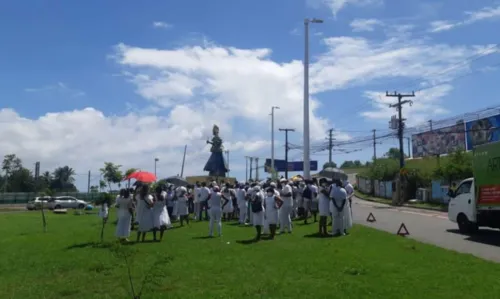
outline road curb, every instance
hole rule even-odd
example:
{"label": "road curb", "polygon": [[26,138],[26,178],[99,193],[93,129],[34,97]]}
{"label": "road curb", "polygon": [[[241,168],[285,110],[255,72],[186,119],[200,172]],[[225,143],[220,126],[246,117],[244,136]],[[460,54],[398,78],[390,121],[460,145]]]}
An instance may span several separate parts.
{"label": "road curb", "polygon": [[[399,207],[405,207],[418,210],[423,210],[439,212],[447,212],[447,210],[440,209],[436,209],[423,207],[419,207],[406,204],[403,205]],[[372,202],[388,206],[392,206],[394,205],[392,205],[375,200],[363,196],[358,195],[361,193],[357,192],[356,191],[355,196],[358,198],[365,201]],[[397,206],[393,206],[395,207],[397,207]]]}

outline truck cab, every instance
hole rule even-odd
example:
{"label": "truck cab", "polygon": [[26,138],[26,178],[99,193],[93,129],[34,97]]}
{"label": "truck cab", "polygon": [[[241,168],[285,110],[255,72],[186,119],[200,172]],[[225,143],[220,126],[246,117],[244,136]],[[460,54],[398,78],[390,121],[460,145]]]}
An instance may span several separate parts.
{"label": "truck cab", "polygon": [[448,206],[448,217],[450,221],[457,223],[460,232],[466,234],[472,234],[478,231],[479,227],[500,228],[500,206],[486,203],[478,204],[478,199],[476,194],[479,194],[477,186],[474,178],[469,178],[460,182],[456,191],[449,191],[450,200]]}
{"label": "truck cab", "polygon": [[467,233],[476,231],[478,229],[477,222],[476,200],[474,190],[474,178],[469,178],[464,180],[460,183],[455,191],[450,190],[448,194],[450,198],[448,206],[448,216],[449,220],[458,224],[459,230],[462,233]]}

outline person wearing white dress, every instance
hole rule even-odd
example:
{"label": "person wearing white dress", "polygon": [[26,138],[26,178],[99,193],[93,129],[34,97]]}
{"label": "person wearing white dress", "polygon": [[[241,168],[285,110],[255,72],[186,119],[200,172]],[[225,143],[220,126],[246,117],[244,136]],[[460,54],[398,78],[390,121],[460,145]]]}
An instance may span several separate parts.
{"label": "person wearing white dress", "polygon": [[117,214],[118,220],[116,228],[116,237],[123,241],[128,241],[131,231],[131,226],[133,211],[133,203],[131,195],[129,189],[124,189],[120,192],[121,196],[117,199],[116,203],[117,207]]}
{"label": "person wearing white dress", "polygon": [[310,187],[312,191],[312,197],[310,210],[313,217],[313,221],[316,222],[317,222],[317,217],[319,209],[318,208],[319,204],[319,200],[318,196],[319,190],[316,179],[313,179],[313,181]]}
{"label": "person wearing white dress", "polygon": [[200,216],[201,206],[200,200],[201,198],[201,188],[199,182],[196,182],[194,189],[194,196],[193,200],[194,206],[194,210],[193,212],[195,221],[196,220],[198,220],[199,214]]}
{"label": "person wearing white dress", "polygon": [[99,211],[98,215],[103,221],[103,223],[106,223],[109,216],[109,210],[108,203],[109,202],[105,201],[101,204],[101,207]]}
{"label": "person wearing white dress", "polygon": [[[270,234],[270,226],[268,222],[266,217],[264,217],[263,234],[266,235]],[[268,185],[272,188],[273,188],[274,195],[278,196],[279,198],[279,190],[278,192],[276,183],[272,182]],[[265,189],[261,188],[260,191],[262,195],[262,197],[265,201],[267,189]],[[278,213],[279,215],[279,210]]]}
{"label": "person wearing white dress", "polygon": [[292,225],[291,216],[293,208],[293,190],[291,186],[285,178],[281,182],[282,187],[280,193],[280,197],[283,202],[279,211],[279,215],[280,233],[284,233],[286,228],[287,231],[288,229],[288,233],[292,233]]}
{"label": "person wearing white dress", "polygon": [[320,181],[319,195],[318,196],[319,200],[318,205],[319,203],[319,217],[320,215],[319,224],[319,234],[322,236],[326,236],[328,233],[327,226],[328,218],[331,214],[330,209],[330,197],[329,199],[330,194],[329,185],[327,181],[324,179]]}
{"label": "person wearing white dress", "polygon": [[241,184],[240,184],[236,192],[236,197],[239,210],[239,223],[240,225],[244,225],[246,221],[248,205],[246,198],[246,192],[243,185]]}
{"label": "person wearing white dress", "polygon": [[267,225],[269,225],[270,233],[270,237],[271,241],[275,237],[279,218],[278,212],[283,202],[281,200],[278,196],[276,196],[274,188],[271,187],[266,190],[266,195],[264,203],[264,212]]}
{"label": "person wearing white dress", "polygon": [[149,185],[144,185],[140,187],[139,194],[136,195],[136,199],[139,204],[140,202],[140,208],[137,213],[140,214],[139,226],[137,236],[137,243],[140,239],[143,243],[145,241],[146,233],[154,229],[154,221],[153,208],[154,200],[153,196],[149,194]]}
{"label": "person wearing white dress", "polygon": [[167,228],[171,227],[171,223],[166,206],[166,193],[161,187],[157,187],[155,191],[155,201],[153,206],[154,224],[154,230],[153,232],[154,240],[157,240],[157,232],[160,231],[160,236],[159,241],[163,239],[164,232]]}
{"label": "person wearing white dress", "polygon": [[348,205],[347,198],[347,193],[343,187],[342,189],[342,182],[337,179],[335,183],[336,187],[331,189],[330,197],[331,197],[333,202],[334,208],[332,228],[332,232],[334,233],[334,236],[341,236],[347,234],[347,230],[345,226],[345,221],[346,205]]}
{"label": "person wearing white dress", "polygon": [[301,181],[297,184],[296,191],[295,189],[296,193],[295,199],[297,203],[296,216],[297,218],[302,217],[304,217],[304,210],[305,210],[303,198],[303,193],[305,185],[303,181]]}
{"label": "person wearing white dress", "polygon": [[218,186],[214,186],[208,200],[209,212],[210,213],[209,220],[209,237],[213,237],[213,228],[216,223],[217,226],[218,237],[222,236],[222,224],[221,219],[223,208],[226,202],[221,193]]}
{"label": "person wearing white dress", "polygon": [[188,218],[189,213],[187,188],[182,186],[181,186],[176,189],[176,210],[178,217],[179,215],[180,222],[180,226],[184,226],[184,220],[189,226],[189,216]]}
{"label": "person wearing white dress", "polygon": [[252,197],[250,203],[252,218],[252,223],[256,230],[256,235],[255,240],[258,241],[261,239],[262,231],[264,224],[265,213],[264,204],[264,197],[261,191],[260,185],[259,187],[258,185],[253,187],[252,192]]}
{"label": "person wearing white dress", "polygon": [[354,189],[352,185],[347,181],[344,184],[344,189],[346,190],[347,194],[348,203],[346,208],[345,221],[345,227],[348,231],[353,226],[352,215],[352,197],[354,194]]}
{"label": "person wearing white dress", "polygon": [[230,189],[227,186],[223,188],[222,196],[225,202],[227,202],[224,206],[223,211],[223,215],[222,217],[223,221],[229,221],[231,220],[231,216],[234,210],[233,205],[231,193]]}

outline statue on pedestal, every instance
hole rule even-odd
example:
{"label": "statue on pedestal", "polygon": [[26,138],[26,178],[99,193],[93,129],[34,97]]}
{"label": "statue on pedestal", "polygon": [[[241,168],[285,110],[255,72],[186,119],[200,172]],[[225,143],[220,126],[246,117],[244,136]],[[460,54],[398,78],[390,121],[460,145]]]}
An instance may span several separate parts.
{"label": "statue on pedestal", "polygon": [[204,168],[204,171],[208,171],[210,176],[221,177],[225,177],[227,172],[228,172],[228,168],[223,154],[223,142],[219,135],[219,128],[216,124],[213,127],[213,136],[211,141],[207,140],[207,144],[211,144],[211,155]]}

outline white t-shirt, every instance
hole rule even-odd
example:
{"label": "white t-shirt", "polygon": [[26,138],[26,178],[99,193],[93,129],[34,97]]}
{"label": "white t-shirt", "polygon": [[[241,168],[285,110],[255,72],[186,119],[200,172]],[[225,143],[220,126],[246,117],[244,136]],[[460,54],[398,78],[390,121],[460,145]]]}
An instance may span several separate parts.
{"label": "white t-shirt", "polygon": [[290,196],[282,196],[281,198],[283,201],[283,205],[287,205],[288,206],[293,205],[293,199],[292,194],[293,190],[291,186],[289,184],[285,184],[287,185],[284,185],[281,191],[281,194],[290,194]]}
{"label": "white t-shirt", "polygon": [[244,204],[245,200],[246,192],[244,189],[238,189],[236,192],[236,196],[238,204],[238,205],[243,204]]}
{"label": "white t-shirt", "polygon": [[331,196],[336,203],[338,207],[339,206],[340,206],[344,200],[345,201],[347,198],[347,193],[345,189],[340,187],[333,187],[330,193],[330,198]]}
{"label": "white t-shirt", "polygon": [[178,187],[175,192],[176,192],[176,195],[179,199],[179,197],[183,197],[187,195],[187,190],[186,188],[181,186],[182,187]]}
{"label": "white t-shirt", "polygon": [[318,201],[318,199],[317,194],[315,197],[315,193],[318,194],[318,187],[316,185],[312,184],[313,185],[310,185],[311,192],[313,193],[312,196],[312,200],[314,201]]}
{"label": "white t-shirt", "polygon": [[347,194],[349,197],[354,193],[354,189],[353,186],[349,183],[348,182],[344,188],[347,193]]}
{"label": "white t-shirt", "polygon": [[220,192],[212,192],[209,202],[209,205],[211,209],[221,209],[222,205],[222,197]]}
{"label": "white t-shirt", "polygon": [[200,191],[200,202],[206,201],[208,198],[210,194],[210,191],[208,187],[201,187],[199,193]]}

